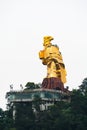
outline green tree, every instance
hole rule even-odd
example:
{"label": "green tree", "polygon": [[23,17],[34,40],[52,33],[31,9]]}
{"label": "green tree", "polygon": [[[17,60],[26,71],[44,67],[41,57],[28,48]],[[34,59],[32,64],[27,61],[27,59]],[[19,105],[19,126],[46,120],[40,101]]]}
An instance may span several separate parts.
{"label": "green tree", "polygon": [[25,86],[26,88],[24,89],[36,89],[40,88],[41,84],[40,83],[36,84],[33,82],[28,82]]}
{"label": "green tree", "polygon": [[[11,111],[5,110],[7,111],[3,111],[0,107],[0,130],[11,130],[9,129],[13,127],[13,120],[11,115],[10,117],[11,113],[8,113]],[[10,115],[9,116],[9,114],[10,114]]]}
{"label": "green tree", "polygon": [[82,83],[79,87],[79,89],[75,90],[72,91],[71,100],[71,104],[70,102],[71,106],[71,127],[75,130],[87,130],[87,78],[85,78]]}
{"label": "green tree", "polygon": [[87,78],[86,78],[81,82],[83,83],[79,86],[79,90],[83,93],[81,94],[87,94]]}
{"label": "green tree", "polygon": [[29,130],[27,129],[31,130],[34,130],[34,116],[32,108],[32,104],[27,102],[19,102],[21,103],[17,103],[15,104],[16,108],[15,124],[16,129],[19,130]]}
{"label": "green tree", "polygon": [[4,123],[4,113],[2,109],[0,107],[0,130],[4,130],[4,126],[5,128]]}

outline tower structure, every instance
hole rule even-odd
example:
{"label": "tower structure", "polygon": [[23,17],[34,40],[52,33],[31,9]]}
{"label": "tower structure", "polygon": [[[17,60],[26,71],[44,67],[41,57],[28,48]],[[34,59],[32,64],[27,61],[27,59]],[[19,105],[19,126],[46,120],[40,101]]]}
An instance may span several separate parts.
{"label": "tower structure", "polygon": [[51,89],[56,89],[64,91],[64,83],[66,83],[66,74],[67,76],[66,72],[65,65],[63,61],[62,55],[60,51],[58,46],[57,45],[53,45],[51,42],[54,38],[51,36],[45,36],[43,39],[43,43],[44,49],[39,52],[39,57],[42,61],[42,64],[47,66],[47,74],[45,78],[43,80],[42,84],[42,88]]}

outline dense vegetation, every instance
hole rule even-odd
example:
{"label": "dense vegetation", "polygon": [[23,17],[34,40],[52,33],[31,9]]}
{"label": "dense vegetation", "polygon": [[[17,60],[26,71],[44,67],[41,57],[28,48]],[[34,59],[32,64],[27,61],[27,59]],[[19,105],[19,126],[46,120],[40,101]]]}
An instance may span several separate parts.
{"label": "dense vegetation", "polygon": [[13,108],[11,106],[9,110],[3,111],[4,110],[0,109],[0,130],[87,130],[87,78],[85,78],[82,83],[79,87],[78,89],[72,91],[71,98],[71,102],[65,102],[61,101],[57,103],[56,103],[47,110],[43,111],[40,110],[40,106],[41,100],[38,96],[33,103],[34,107],[36,110],[36,112],[33,112],[32,108],[32,104],[30,103],[15,103],[17,112],[16,113],[15,120],[13,120],[12,115],[12,110]]}

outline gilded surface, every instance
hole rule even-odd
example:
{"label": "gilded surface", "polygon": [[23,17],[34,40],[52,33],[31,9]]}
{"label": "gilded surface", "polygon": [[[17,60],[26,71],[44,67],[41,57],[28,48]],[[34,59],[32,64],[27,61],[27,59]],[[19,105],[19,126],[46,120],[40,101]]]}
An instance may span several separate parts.
{"label": "gilded surface", "polygon": [[62,55],[60,51],[59,52],[59,47],[55,45],[52,45],[51,40],[53,40],[53,37],[49,36],[46,36],[43,38],[44,42],[43,43],[44,49],[39,52],[39,58],[41,59],[43,64],[46,65],[47,65],[47,74],[46,78],[57,77],[55,78],[60,78],[63,83],[67,82],[66,81],[66,73],[65,64],[64,66]]}

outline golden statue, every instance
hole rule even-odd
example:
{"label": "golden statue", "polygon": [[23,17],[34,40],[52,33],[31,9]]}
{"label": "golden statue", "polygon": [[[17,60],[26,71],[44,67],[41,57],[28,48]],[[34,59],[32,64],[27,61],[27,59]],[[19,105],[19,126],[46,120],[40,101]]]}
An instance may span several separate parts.
{"label": "golden statue", "polygon": [[65,64],[64,66],[62,55],[60,51],[59,52],[59,47],[56,45],[52,45],[51,40],[55,39],[54,38],[50,36],[46,36],[42,39],[44,40],[43,44],[44,48],[45,49],[39,52],[39,58],[43,61],[41,62],[45,65],[47,65],[47,74],[46,78],[56,78],[60,79],[62,83],[66,83],[66,75]]}

